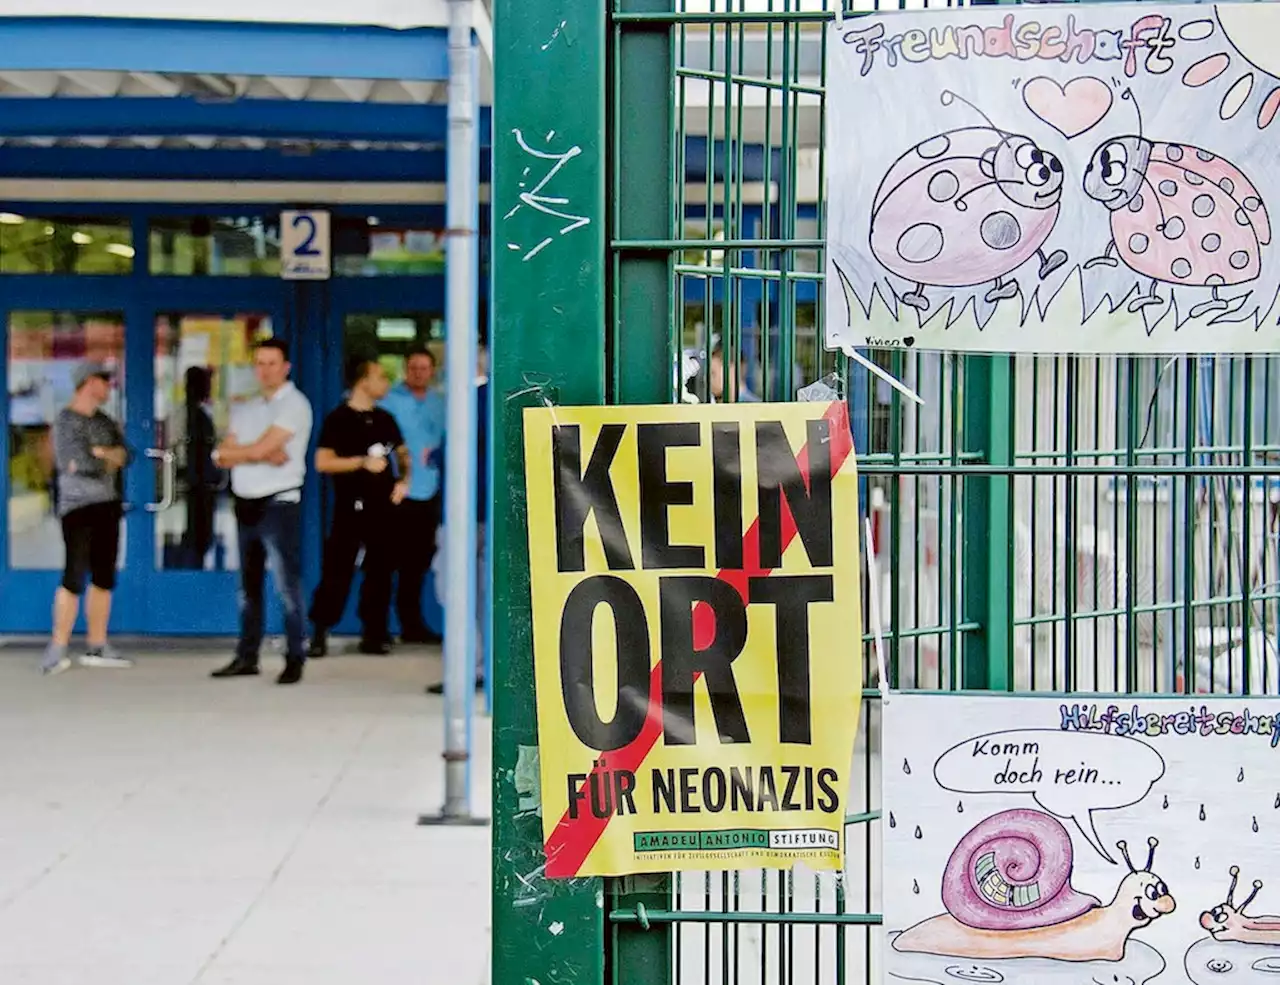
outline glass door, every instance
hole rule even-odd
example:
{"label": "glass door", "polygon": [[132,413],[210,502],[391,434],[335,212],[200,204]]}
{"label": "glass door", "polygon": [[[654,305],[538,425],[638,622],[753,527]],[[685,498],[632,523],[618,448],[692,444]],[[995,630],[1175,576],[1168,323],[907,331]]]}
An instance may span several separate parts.
{"label": "glass door", "polygon": [[209,454],[226,430],[232,406],[258,392],[253,366],[253,345],[274,335],[277,321],[266,311],[220,313],[187,310],[156,313],[154,320],[154,366],[151,446],[145,451],[153,464],[155,497],[146,507],[149,517],[151,586],[148,592],[148,631],[154,633],[228,634],[236,632],[239,555],[228,473],[214,467]]}
{"label": "glass door", "polygon": [[[54,591],[60,581],[65,557],[58,508],[52,435],[53,421],[74,393],[73,374],[85,360],[101,361],[115,369],[115,385],[103,410],[121,424],[125,421],[125,316],[122,310],[76,311],[30,308],[1,311],[8,339],[3,356],[7,386],[7,432],[0,441],[6,451],[5,502],[6,516],[1,538],[4,556],[0,560],[0,632],[48,632]],[[129,562],[123,520],[118,566],[122,571]],[[127,502],[132,492],[126,474],[122,493]]]}

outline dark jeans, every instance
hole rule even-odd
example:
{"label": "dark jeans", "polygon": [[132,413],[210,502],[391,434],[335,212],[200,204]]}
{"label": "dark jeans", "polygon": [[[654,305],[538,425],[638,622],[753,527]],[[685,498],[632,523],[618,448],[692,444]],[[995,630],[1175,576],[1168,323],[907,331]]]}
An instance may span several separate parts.
{"label": "dark jeans", "polygon": [[257,662],[264,632],[263,596],[266,570],[269,566],[284,608],[287,645],[286,656],[291,661],[305,659],[305,631],[301,585],[301,504],[270,500],[236,500],[236,512],[241,562],[240,616],[241,632],[236,654],[241,660]]}
{"label": "dark jeans", "polygon": [[395,524],[398,547],[397,568],[398,572],[397,609],[402,635],[425,635],[426,627],[422,612],[422,597],[425,575],[435,555],[437,531],[442,519],[442,497],[438,494],[428,500],[405,499],[396,509]]}
{"label": "dark jeans", "polygon": [[364,548],[363,579],[358,610],[365,640],[384,641],[389,637],[388,624],[393,568],[394,516],[389,503],[387,507],[359,510],[340,508],[335,514],[332,527],[324,545],[321,580],[314,594],[309,616],[318,629],[327,630],[339,622],[345,609],[360,548]]}

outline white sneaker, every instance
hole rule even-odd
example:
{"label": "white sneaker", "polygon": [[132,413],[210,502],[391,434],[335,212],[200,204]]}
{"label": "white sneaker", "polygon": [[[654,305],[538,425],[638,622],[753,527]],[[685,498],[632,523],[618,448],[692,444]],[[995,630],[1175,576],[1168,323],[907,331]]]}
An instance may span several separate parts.
{"label": "white sneaker", "polygon": [[40,667],[42,674],[49,676],[59,674],[71,668],[72,663],[67,654],[67,646],[51,642],[47,645]]}
{"label": "white sneaker", "polygon": [[130,659],[120,655],[109,643],[101,647],[88,650],[80,657],[80,666],[98,668],[128,668],[134,666],[134,662]]}

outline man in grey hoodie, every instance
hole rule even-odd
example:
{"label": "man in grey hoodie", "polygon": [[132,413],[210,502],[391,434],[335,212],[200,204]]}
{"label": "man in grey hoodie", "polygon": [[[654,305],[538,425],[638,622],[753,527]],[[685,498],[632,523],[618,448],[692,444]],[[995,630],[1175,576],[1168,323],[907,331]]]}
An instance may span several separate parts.
{"label": "man in grey hoodie", "polygon": [[87,575],[90,581],[86,603],[87,647],[79,662],[88,667],[129,667],[133,662],[117,654],[106,639],[116,573],[121,515],[120,473],[131,457],[118,424],[100,409],[110,396],[114,373],[103,363],[87,362],[78,367],[74,377],[75,392],[69,404],[60,411],[52,427],[57,476],[57,509],[61,520],[66,556],[63,579],[55,594],[52,636],[41,667],[46,674],[58,673],[72,666],[67,653]]}

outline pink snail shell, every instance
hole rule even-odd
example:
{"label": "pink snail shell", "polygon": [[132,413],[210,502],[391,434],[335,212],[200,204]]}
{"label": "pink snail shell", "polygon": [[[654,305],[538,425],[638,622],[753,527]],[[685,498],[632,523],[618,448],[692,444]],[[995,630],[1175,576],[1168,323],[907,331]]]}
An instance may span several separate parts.
{"label": "pink snail shell", "polygon": [[1016,809],[993,815],[980,822],[963,837],[951,855],[943,874],[942,897],[947,912],[961,923],[980,930],[1016,930],[1043,927],[1068,921],[1102,904],[1096,897],[1075,891],[1071,885],[1073,850],[1070,836],[1062,824],[1052,816],[1036,810]]}

